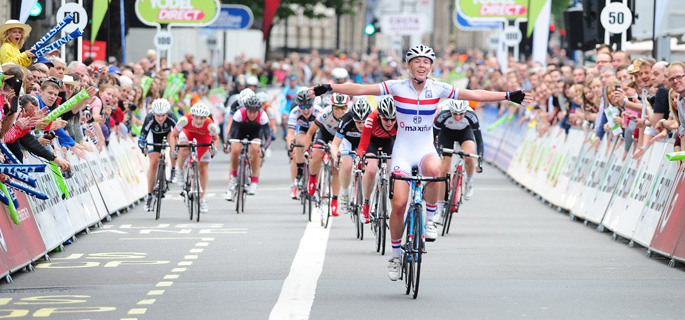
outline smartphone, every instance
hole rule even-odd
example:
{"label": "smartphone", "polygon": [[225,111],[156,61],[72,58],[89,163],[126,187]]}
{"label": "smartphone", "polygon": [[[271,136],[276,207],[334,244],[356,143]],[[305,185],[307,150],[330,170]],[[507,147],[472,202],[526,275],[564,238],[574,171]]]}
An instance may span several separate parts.
{"label": "smartphone", "polygon": [[620,90],[620,85],[615,85],[615,90]]}

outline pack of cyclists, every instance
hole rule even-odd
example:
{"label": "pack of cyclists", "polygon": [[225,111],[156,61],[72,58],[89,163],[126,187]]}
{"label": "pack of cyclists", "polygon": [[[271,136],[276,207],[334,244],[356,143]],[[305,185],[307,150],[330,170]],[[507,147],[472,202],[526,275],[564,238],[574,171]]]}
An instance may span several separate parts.
{"label": "pack of cyclists", "polygon": [[[451,153],[438,152],[442,147],[451,148],[456,144],[466,153],[483,156],[484,148],[478,117],[467,101],[497,102],[507,100],[520,104],[531,100],[530,94],[522,91],[504,92],[462,89],[431,79],[430,75],[436,58],[432,48],[422,45],[417,45],[409,49],[405,56],[408,78],[401,80],[390,80],[375,84],[351,83],[347,69],[333,68],[331,81],[309,88],[299,86],[297,76],[288,77],[288,85],[283,89],[280,109],[287,151],[290,163],[291,198],[298,199],[300,188],[304,188],[309,196],[315,193],[319,173],[326,149],[333,164],[331,210],[333,217],[346,212],[350,201],[350,186],[354,157],[383,154],[391,156],[387,167],[394,176],[411,176],[414,168],[418,168],[419,175],[430,177],[443,177],[450,171]],[[249,153],[252,177],[247,194],[255,194],[264,150],[275,136],[277,116],[266,93],[255,93],[255,88],[246,88],[232,98],[226,107],[229,115],[224,140],[243,139],[259,141],[259,145],[250,145]],[[157,100],[153,103],[152,114],[146,118],[140,145],[149,155],[152,169],[160,152],[158,148],[145,149],[144,141],[158,142],[165,136],[172,146],[195,140],[199,143],[219,143],[219,129],[209,117],[210,109],[200,102],[194,105],[188,113],[175,121],[169,110],[168,101]],[[392,250],[392,256],[388,265],[388,277],[395,282],[399,278],[401,266],[401,246],[404,229],[404,217],[410,186],[404,181],[394,180],[389,222]],[[445,183],[429,183],[425,184],[425,239],[432,242],[437,238],[436,211],[442,210]],[[358,169],[363,169],[361,218],[364,223],[369,223],[369,204],[378,168],[378,161],[357,161]],[[470,200],[474,194],[473,179],[475,172],[482,172],[482,157],[477,160],[464,158],[466,171],[463,199]],[[242,147],[238,142],[223,146],[231,159],[227,200],[235,187],[238,156]],[[206,190],[208,164],[215,152],[213,148],[199,148],[201,187]],[[187,156],[187,149],[180,149],[175,167],[181,168]],[[372,106],[364,96],[378,96],[378,105]],[[204,198],[201,202],[201,212],[209,210]],[[306,153],[308,157],[308,175],[304,177]],[[175,173],[180,182],[183,176]],[[149,176],[154,177],[156,173],[150,171]]]}

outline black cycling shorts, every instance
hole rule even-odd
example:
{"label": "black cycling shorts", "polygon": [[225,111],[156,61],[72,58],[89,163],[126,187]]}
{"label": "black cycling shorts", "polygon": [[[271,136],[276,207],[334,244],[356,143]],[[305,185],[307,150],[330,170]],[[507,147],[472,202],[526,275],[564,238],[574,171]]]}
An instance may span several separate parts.
{"label": "black cycling shorts", "polygon": [[[451,149],[454,148],[454,143],[458,142],[459,146],[466,141],[475,141],[474,135],[472,129],[468,128],[461,130],[453,130],[445,129],[441,130],[438,136],[438,144],[439,148],[447,148]],[[443,153],[443,156],[449,157],[453,154],[449,153]]]}
{"label": "black cycling shorts", "polygon": [[321,128],[316,132],[314,139],[314,144],[319,144],[324,145],[332,141],[334,137],[334,135],[333,135],[326,130]]}
{"label": "black cycling shorts", "polygon": [[383,138],[371,137],[369,144],[365,153],[369,153],[377,155],[379,154],[379,150],[382,150],[387,155],[391,155],[393,150],[394,138]]}

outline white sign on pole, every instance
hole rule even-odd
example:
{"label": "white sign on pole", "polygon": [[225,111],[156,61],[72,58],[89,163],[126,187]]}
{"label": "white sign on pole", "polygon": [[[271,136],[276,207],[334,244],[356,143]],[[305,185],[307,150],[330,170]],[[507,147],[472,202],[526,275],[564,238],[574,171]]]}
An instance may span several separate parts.
{"label": "white sign on pole", "polygon": [[600,20],[603,27],[609,32],[615,34],[619,34],[625,32],[631,26],[633,17],[631,12],[627,5],[619,2],[611,2],[604,7],[600,15]]}
{"label": "white sign on pole", "polygon": [[217,45],[218,41],[216,37],[213,34],[206,39],[206,44],[207,42],[208,49],[212,50],[217,49]]}
{"label": "white sign on pole", "polygon": [[393,14],[391,15],[383,15],[380,20],[381,32],[385,34],[406,35],[422,34],[428,32],[430,26],[428,18],[422,14]]}
{"label": "white sign on pole", "polygon": [[494,49],[493,50],[498,48],[500,41],[500,37],[496,34],[492,34],[488,39],[488,44],[490,49]]}
{"label": "white sign on pole", "polygon": [[154,43],[157,49],[160,50],[169,50],[171,47],[173,43],[173,39],[171,33],[167,31],[161,30],[155,34],[154,41]]}
{"label": "white sign on pole", "polygon": [[519,28],[514,26],[508,26],[507,25],[501,34],[501,39],[506,46],[509,47],[513,47],[518,45],[522,40],[522,34]]}
{"label": "white sign on pole", "polygon": [[77,3],[66,3],[58,9],[56,17],[58,21],[62,20],[66,15],[70,13],[73,17],[73,21],[69,24],[64,27],[63,32],[70,33],[74,31],[78,28],[82,31],[84,31],[87,25],[88,19],[88,15],[86,11],[82,6]]}

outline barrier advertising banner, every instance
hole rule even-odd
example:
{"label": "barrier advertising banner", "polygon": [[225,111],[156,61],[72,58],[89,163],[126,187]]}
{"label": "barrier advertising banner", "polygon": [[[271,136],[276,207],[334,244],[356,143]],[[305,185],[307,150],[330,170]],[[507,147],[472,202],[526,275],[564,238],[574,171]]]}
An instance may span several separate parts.
{"label": "barrier advertising banner", "polygon": [[[681,238],[682,231],[685,227],[685,200],[685,172],[682,167],[678,173],[676,180],[675,179],[676,186],[668,201],[663,213],[661,216],[650,245],[651,250],[667,256],[673,256],[676,248],[684,239]],[[680,251],[678,256],[681,260],[685,256],[685,252]],[[684,249],[681,244],[680,249]]]}

